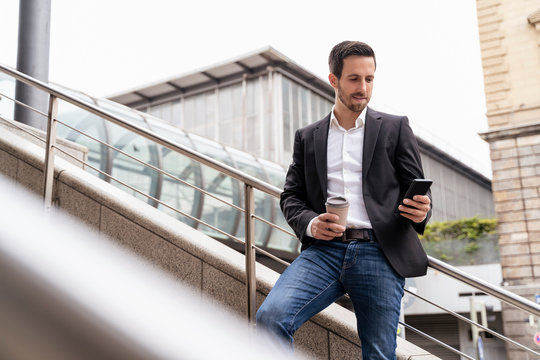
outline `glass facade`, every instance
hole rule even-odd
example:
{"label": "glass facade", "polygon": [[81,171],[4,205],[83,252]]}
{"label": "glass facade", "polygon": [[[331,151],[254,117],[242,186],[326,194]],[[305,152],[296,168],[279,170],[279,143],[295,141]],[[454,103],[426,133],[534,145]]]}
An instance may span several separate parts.
{"label": "glass facade", "polygon": [[333,102],[282,74],[266,74],[224,86],[216,85],[214,89],[193,95],[186,95],[178,99],[160,104],[141,107],[139,109],[160,118],[172,125],[239,150],[285,165],[290,162],[292,145],[295,130],[320,119],[331,111]]}

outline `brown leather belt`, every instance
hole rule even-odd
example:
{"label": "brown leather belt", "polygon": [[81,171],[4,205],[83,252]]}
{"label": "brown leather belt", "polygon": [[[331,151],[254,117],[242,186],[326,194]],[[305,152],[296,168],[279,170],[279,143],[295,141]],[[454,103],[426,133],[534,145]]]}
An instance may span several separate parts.
{"label": "brown leather belt", "polygon": [[347,242],[354,241],[365,242],[376,241],[375,236],[372,229],[355,229],[349,228],[351,229],[346,229],[344,236],[334,238],[335,241]]}

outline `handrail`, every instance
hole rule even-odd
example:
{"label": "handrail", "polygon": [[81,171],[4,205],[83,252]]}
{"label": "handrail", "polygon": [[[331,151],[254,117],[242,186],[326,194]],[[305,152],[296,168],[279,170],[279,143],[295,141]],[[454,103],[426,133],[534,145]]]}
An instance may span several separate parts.
{"label": "handrail", "polygon": [[[203,154],[167,139],[150,130],[131,123],[94,105],[67,94],[9,67],[0,64],[0,70],[16,79],[46,92],[50,95],[48,116],[48,136],[46,150],[45,188],[47,189],[44,194],[47,203],[51,201],[53,164],[54,150],[59,149],[55,145],[55,130],[56,122],[60,122],[56,117],[58,98],[63,100],[139,135],[156,143],[188,157],[198,162],[244,183],[245,197],[245,211],[246,239],[245,243],[248,309],[248,315],[250,322],[254,321],[256,290],[255,265],[255,250],[274,258],[275,257],[254,245],[254,226],[253,221],[257,219],[291,235],[288,231],[259,217],[254,214],[253,189],[256,189],[279,199],[282,190],[252,176]],[[428,255],[428,266],[464,283],[480,290],[518,308],[540,317],[540,305],[464,272]]]}
{"label": "handrail", "polygon": [[432,268],[474,287],[475,287],[507,303],[540,317],[540,305],[528,300],[500,287],[497,287],[487,282],[472,275],[466,273],[461,270],[428,255],[429,266]]}

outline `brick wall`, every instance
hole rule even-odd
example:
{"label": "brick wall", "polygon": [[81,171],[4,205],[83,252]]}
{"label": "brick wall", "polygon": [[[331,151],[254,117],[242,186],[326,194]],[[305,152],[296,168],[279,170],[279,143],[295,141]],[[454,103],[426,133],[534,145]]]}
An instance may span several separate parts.
{"label": "brick wall", "polygon": [[[481,47],[489,131],[481,135],[490,145],[493,176],[492,187],[496,213],[499,223],[499,241],[504,284],[512,291],[522,294],[532,300],[540,290],[540,4],[536,1],[477,0],[477,14]],[[529,339],[531,328],[521,317],[517,319],[513,307],[506,306],[503,310],[504,327],[506,335],[516,340]],[[528,359],[527,355],[509,346],[507,350],[508,359]]]}

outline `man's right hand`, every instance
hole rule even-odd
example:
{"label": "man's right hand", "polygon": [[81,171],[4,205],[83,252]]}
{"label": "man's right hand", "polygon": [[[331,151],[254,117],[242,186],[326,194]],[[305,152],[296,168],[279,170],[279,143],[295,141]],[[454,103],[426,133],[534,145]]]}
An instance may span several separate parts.
{"label": "man's right hand", "polygon": [[333,239],[336,237],[342,236],[344,231],[346,230],[345,227],[337,223],[339,220],[339,216],[334,214],[327,213],[323,213],[318,216],[312,223],[311,228],[311,232],[314,238],[328,241]]}

